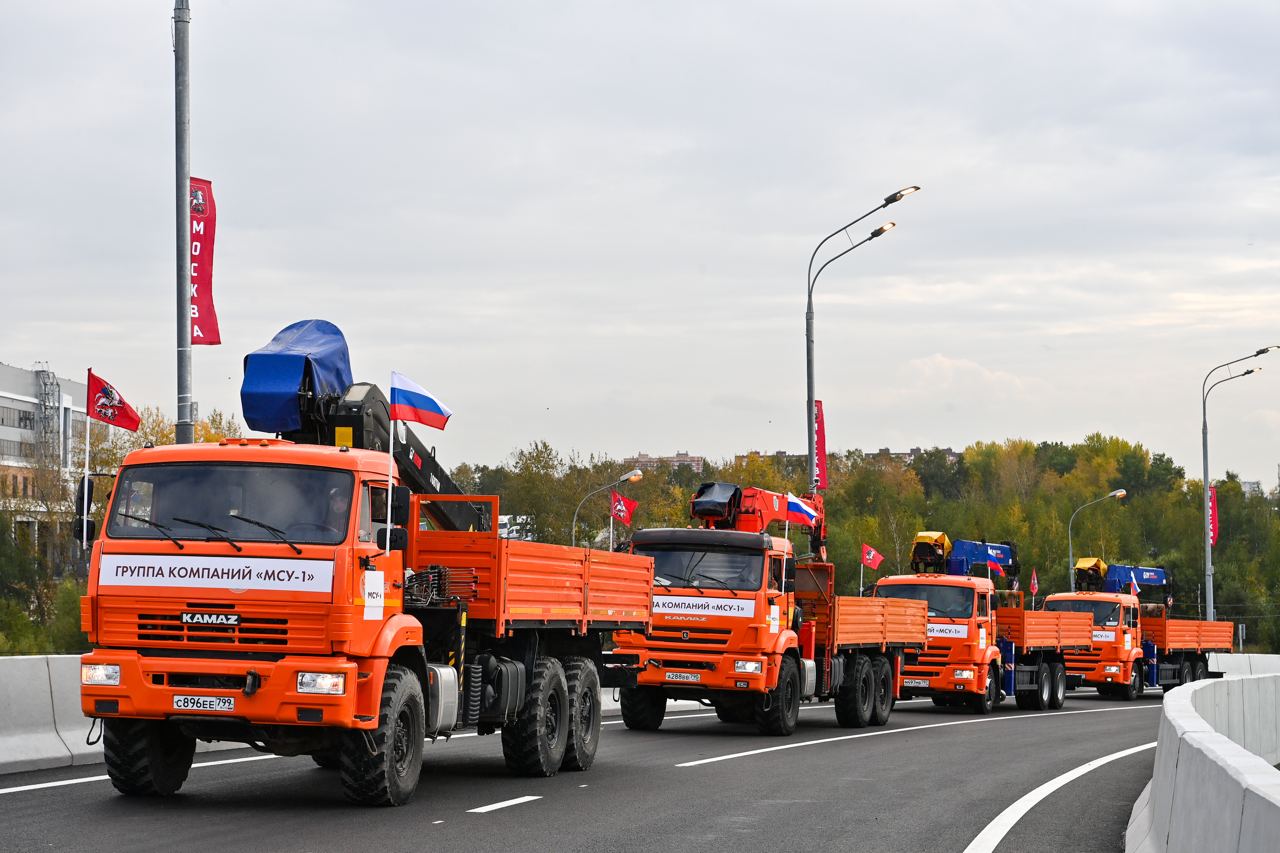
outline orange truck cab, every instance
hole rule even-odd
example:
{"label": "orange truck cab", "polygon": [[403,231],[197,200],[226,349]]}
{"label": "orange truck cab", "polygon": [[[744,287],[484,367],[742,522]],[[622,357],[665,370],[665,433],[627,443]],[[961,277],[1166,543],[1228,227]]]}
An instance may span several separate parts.
{"label": "orange truck cab", "polygon": [[[603,653],[604,640],[615,629],[647,630],[653,566],[649,558],[499,538],[497,497],[462,497],[429,451],[407,430],[394,448],[396,475],[388,479],[390,425],[382,393],[333,368],[336,328],[312,320],[284,330],[288,347],[260,351],[246,359],[245,413],[251,427],[297,440],[247,439],[140,449],[129,454],[115,477],[100,537],[93,542],[88,590],[81,603],[82,623],[93,649],[81,658],[82,710],[102,722],[106,765],[114,786],[124,794],[171,795],[185,782],[197,739],[242,742],[279,755],[311,755],[320,766],[336,768],[347,797],[361,804],[399,805],[412,798],[421,770],[424,742],[469,726],[482,735],[500,731],[506,766],[517,775],[545,776],[592,766],[600,734],[600,687],[635,683],[626,659]],[[246,391],[262,392],[277,411],[252,403]]]}
{"label": "orange truck cab", "polygon": [[[1087,613],[1092,622],[1092,649],[1067,655],[1068,680],[1072,688],[1083,685],[1096,688],[1103,696],[1133,701],[1149,687],[1167,689],[1208,676],[1208,653],[1232,651],[1234,625],[1230,623],[1169,618],[1168,576],[1163,568],[1108,564],[1099,558],[1087,557],[1076,561],[1075,574],[1077,591],[1049,595],[1044,606],[1047,611]],[[1139,597],[1144,594],[1153,601],[1144,601]]]}
{"label": "orange truck cab", "polygon": [[925,606],[916,602],[890,602],[834,595],[835,566],[823,561],[796,562],[790,539],[767,532],[771,524],[793,522],[809,531],[814,553],[824,554],[825,525],[821,495],[794,496],[722,483],[703,483],[691,501],[691,514],[702,527],[640,530],[631,539],[631,552],[654,560],[653,624],[649,631],[618,632],[615,637],[619,652],[637,656],[641,669],[634,687],[621,690],[621,708],[625,724],[632,729],[655,730],[661,727],[668,699],[697,699],[713,705],[722,722],[754,723],[763,734],[790,735],[796,728],[801,702],[810,699],[834,700],[839,724],[854,727],[887,723],[894,699],[894,684],[903,649],[920,647],[924,642]]}
{"label": "orange truck cab", "polygon": [[953,542],[942,532],[921,532],[913,545],[911,566],[915,574],[885,577],[876,583],[876,597],[922,600],[928,603],[928,641],[923,652],[905,657],[899,692],[904,696],[928,695],[938,706],[966,705],[978,714],[987,714],[1009,694],[1013,694],[1019,708],[1038,710],[1061,708],[1066,696],[1066,655],[1070,650],[1090,648],[1089,619],[1075,614],[1044,614],[1025,611],[1021,593],[997,590],[992,579],[981,574],[992,573],[1016,577],[1019,568],[1013,543]]}

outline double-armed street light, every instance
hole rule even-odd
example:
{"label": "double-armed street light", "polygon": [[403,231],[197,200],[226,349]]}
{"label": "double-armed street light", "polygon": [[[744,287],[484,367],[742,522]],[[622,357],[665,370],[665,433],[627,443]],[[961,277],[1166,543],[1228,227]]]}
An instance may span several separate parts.
{"label": "double-armed street light", "polygon": [[[814,249],[808,266],[807,285],[806,330],[807,394],[808,474],[810,487],[816,489],[817,473],[816,444],[816,416],[814,362],[814,326],[813,293],[817,278],[831,263],[862,245],[881,236],[896,226],[894,222],[889,222],[877,228],[859,242],[848,234],[848,229],[862,220],[919,190],[920,186],[908,186],[885,197],[881,204],[823,238]],[[815,273],[813,267],[819,252],[825,244],[842,233],[847,237],[851,245],[824,262]]]}
{"label": "double-armed street light", "polygon": [[1206,374],[1202,383],[1202,410],[1203,512],[1203,541],[1205,557],[1205,602],[1207,619],[1212,622],[1215,617],[1213,579],[1214,571],[1212,559],[1212,541],[1210,511],[1210,490],[1208,450],[1207,399],[1212,390],[1223,383],[1250,375],[1261,370],[1261,368],[1252,368],[1237,374],[1231,374],[1210,384],[1209,380],[1218,371],[1244,361],[1264,355],[1273,350],[1280,349],[1280,345],[1271,345],[1257,350],[1253,353],[1221,364],[1213,368]]}
{"label": "double-armed street light", "polygon": [[1121,500],[1126,497],[1127,491],[1122,488],[1118,488],[1104,496],[1086,503],[1077,508],[1072,514],[1069,520],[1068,530],[1069,552],[1069,560],[1068,571],[1070,586],[1070,591],[1075,592],[1075,566],[1072,536],[1072,525],[1077,514],[1086,507],[1111,499]]}
{"label": "double-armed street light", "polygon": [[578,513],[584,503],[591,497],[607,489],[611,489],[625,484],[639,482],[643,477],[643,471],[637,468],[630,471],[619,478],[587,493],[579,503],[575,509],[572,522],[571,539],[571,544],[576,547],[576,534]]}

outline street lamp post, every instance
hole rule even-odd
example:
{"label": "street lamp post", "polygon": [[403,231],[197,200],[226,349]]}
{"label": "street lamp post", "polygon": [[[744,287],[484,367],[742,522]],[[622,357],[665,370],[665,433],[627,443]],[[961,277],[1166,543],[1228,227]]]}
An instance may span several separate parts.
{"label": "street lamp post", "polygon": [[1070,588],[1071,593],[1075,591],[1074,558],[1072,535],[1072,525],[1077,514],[1086,507],[1114,498],[1118,500],[1123,499],[1128,494],[1125,489],[1121,488],[1115,490],[1100,498],[1090,501],[1076,509],[1072,514],[1069,520],[1068,530],[1069,550],[1069,564],[1068,569]]}
{"label": "street lamp post", "polygon": [[[817,278],[829,264],[865,243],[878,237],[894,227],[892,222],[878,228],[861,241],[855,242],[847,232],[849,228],[876,212],[885,208],[919,190],[919,186],[909,186],[885,197],[882,203],[828,235],[819,242],[812,253],[808,268],[807,281],[806,334],[808,468],[810,488],[816,490],[817,471],[816,448],[816,416],[814,362],[814,326],[813,293]],[[814,273],[813,266],[819,252],[826,243],[843,232],[849,240],[851,245],[828,260]]]}
{"label": "street lamp post", "polygon": [[1264,355],[1280,346],[1273,345],[1259,349],[1253,353],[1216,366],[1206,374],[1202,383],[1202,451],[1203,473],[1202,489],[1203,519],[1203,539],[1205,558],[1205,602],[1207,619],[1212,622],[1215,618],[1213,581],[1212,542],[1210,515],[1207,408],[1207,399],[1212,390],[1222,383],[1247,376],[1262,369],[1253,367],[1238,374],[1232,374],[1209,385],[1209,378],[1219,370],[1226,368],[1243,361]]}
{"label": "street lamp post", "polygon": [[643,471],[639,469],[634,469],[618,479],[591,491],[586,494],[576,507],[573,517],[571,535],[571,544],[576,547],[576,529],[578,514],[583,504],[592,496],[605,490],[626,484],[637,482],[643,478]]}

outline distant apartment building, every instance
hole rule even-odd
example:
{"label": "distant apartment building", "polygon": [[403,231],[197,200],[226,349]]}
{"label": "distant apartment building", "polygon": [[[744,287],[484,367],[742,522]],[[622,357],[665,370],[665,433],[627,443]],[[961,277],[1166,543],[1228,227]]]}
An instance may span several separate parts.
{"label": "distant apartment building", "polygon": [[43,364],[28,370],[0,363],[0,501],[12,512],[17,532],[36,542],[50,525],[70,523],[69,519],[45,518],[43,495],[37,494],[37,472],[55,470],[61,472],[65,483],[72,479],[76,462],[81,461],[85,422],[85,383],[58,377]]}
{"label": "distant apartment building", "polygon": [[[781,450],[771,453],[765,453],[761,451],[752,451],[734,456],[734,464],[741,464],[752,458],[764,458],[771,459],[780,467],[789,464],[807,464],[807,454],[794,454]],[[905,452],[896,452],[886,447],[874,452],[863,451],[863,455],[868,458],[887,458],[905,465],[910,465],[916,458],[927,450],[919,447],[914,447]],[[953,463],[961,459],[961,454],[948,447],[941,449],[949,462]]]}
{"label": "distant apartment building", "polygon": [[789,463],[807,464],[807,454],[794,454],[781,450],[770,453],[752,450],[742,454],[734,455],[734,465],[741,465],[754,458],[772,459],[778,466],[784,466]]}
{"label": "distant apartment building", "polygon": [[1241,480],[1241,485],[1243,493],[1247,496],[1260,497],[1264,494],[1261,481],[1245,481]]}
{"label": "distant apartment building", "polygon": [[646,453],[639,453],[622,461],[624,465],[646,471],[653,470],[664,464],[677,468],[682,465],[688,465],[695,473],[702,474],[705,466],[705,457],[691,455],[683,450],[671,456],[652,456]]}
{"label": "distant apartment building", "polygon": [[914,447],[905,452],[894,452],[888,447],[879,449],[876,453],[864,453],[869,457],[887,457],[904,465],[911,465],[915,459],[927,450],[938,449],[944,453],[948,462],[953,464],[961,458],[961,454],[949,447],[943,448],[926,448]]}

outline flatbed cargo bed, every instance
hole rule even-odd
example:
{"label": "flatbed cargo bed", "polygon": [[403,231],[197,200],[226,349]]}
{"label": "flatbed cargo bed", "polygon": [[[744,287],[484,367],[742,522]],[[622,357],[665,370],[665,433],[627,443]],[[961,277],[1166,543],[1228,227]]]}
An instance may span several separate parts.
{"label": "flatbed cargo bed", "polygon": [[1231,622],[1162,618],[1143,615],[1141,622],[1144,640],[1154,643],[1160,653],[1194,651],[1199,653],[1216,652],[1229,652],[1233,650],[1234,626]]}
{"label": "flatbed cargo bed", "polygon": [[997,635],[1012,642],[1019,651],[1086,651],[1092,648],[1092,615],[1086,613],[1042,611],[1031,611],[1018,607],[1002,607],[996,609]]}
{"label": "flatbed cargo bed", "polygon": [[[415,571],[431,571],[441,573],[453,599],[466,606],[468,621],[492,623],[494,635],[501,636],[516,628],[570,628],[577,631],[629,629],[647,631],[651,622],[652,560],[644,556],[501,538],[497,535],[497,497],[414,495],[412,507],[407,565]],[[432,530],[423,512],[423,503],[465,501],[480,506],[491,517],[488,531]]]}

